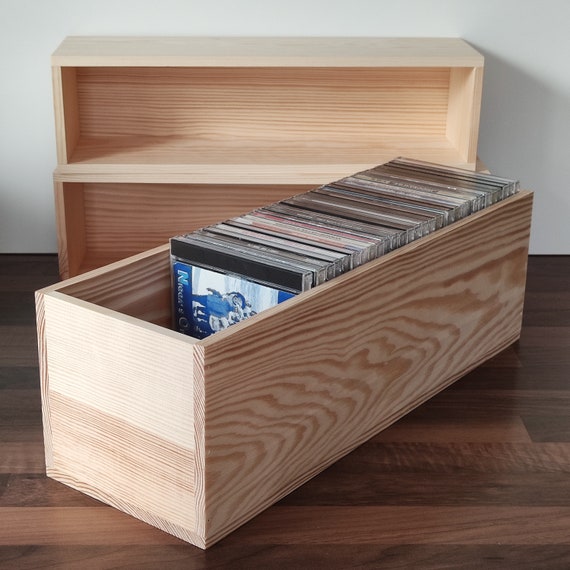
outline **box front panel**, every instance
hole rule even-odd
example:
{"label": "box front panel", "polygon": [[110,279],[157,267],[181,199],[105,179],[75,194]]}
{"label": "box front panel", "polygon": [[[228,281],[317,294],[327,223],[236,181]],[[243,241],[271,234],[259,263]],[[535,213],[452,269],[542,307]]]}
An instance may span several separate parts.
{"label": "box front panel", "polygon": [[49,417],[52,463],[48,467],[48,475],[177,535],[189,539],[195,529],[193,398],[192,346],[163,337],[154,331],[111,316],[113,313],[53,291],[45,296],[45,327],[43,333],[47,357],[44,396]]}
{"label": "box front panel", "polygon": [[518,338],[521,324],[532,196],[525,192],[302,295],[267,312],[204,341],[206,371],[205,392],[206,506],[209,522],[207,543],[213,542],[267,506]]}

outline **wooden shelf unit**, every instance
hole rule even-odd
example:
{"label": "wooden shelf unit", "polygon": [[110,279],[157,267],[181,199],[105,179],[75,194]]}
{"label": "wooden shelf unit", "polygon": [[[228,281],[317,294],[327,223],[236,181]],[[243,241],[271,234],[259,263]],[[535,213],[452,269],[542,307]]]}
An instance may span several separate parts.
{"label": "wooden shelf unit", "polygon": [[[475,169],[484,58],[460,38],[163,38],[69,37],[52,56],[58,163],[55,180],[61,274],[66,277],[161,243],[181,230],[177,215],[170,229],[168,222],[173,207],[166,191],[164,208],[157,209],[153,193],[168,184],[187,189],[182,210],[193,210],[183,231],[195,229],[194,222],[210,221],[210,205],[215,204],[217,220],[236,215],[236,192],[243,194],[242,212],[400,156],[406,156]],[[98,212],[107,211],[117,224],[101,227],[103,242],[112,243],[117,233],[137,225],[135,215],[147,208],[147,238],[138,243],[139,235],[103,253],[81,222],[97,216],[88,211],[90,202],[84,199],[86,189],[95,196]],[[119,193],[133,205],[132,221],[116,207]],[[219,188],[234,186],[227,210],[219,202]],[[202,210],[200,193],[212,191],[212,201]]]}

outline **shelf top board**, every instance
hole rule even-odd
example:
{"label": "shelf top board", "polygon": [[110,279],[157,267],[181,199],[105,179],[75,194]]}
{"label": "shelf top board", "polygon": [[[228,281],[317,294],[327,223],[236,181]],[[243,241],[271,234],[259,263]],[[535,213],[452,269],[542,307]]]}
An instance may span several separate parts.
{"label": "shelf top board", "polygon": [[66,38],[52,55],[52,65],[64,67],[97,66],[103,67],[150,66],[235,67],[465,67],[483,67],[483,56],[462,39],[456,38],[295,37],[129,37],[71,36]]}

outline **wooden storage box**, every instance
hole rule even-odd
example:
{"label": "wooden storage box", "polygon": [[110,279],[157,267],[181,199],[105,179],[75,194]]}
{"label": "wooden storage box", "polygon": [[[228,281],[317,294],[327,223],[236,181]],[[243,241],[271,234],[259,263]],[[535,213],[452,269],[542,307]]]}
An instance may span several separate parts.
{"label": "wooden storage box", "polygon": [[[399,155],[475,169],[484,57],[459,38],[124,38],[70,37],[62,43],[52,57],[58,165],[54,176],[61,275],[70,276],[162,243],[181,231],[180,216],[190,212],[184,232],[204,222],[218,221],[262,205],[389,160]],[[141,235],[138,216],[145,222],[144,240]],[[181,209],[173,214],[173,194]]]}
{"label": "wooden storage box", "polygon": [[170,330],[170,290],[168,245],[158,248],[38,291],[37,306],[47,470],[48,475],[198,546],[206,548],[384,428],[517,339],[521,328],[532,198],[525,191],[199,342]]}

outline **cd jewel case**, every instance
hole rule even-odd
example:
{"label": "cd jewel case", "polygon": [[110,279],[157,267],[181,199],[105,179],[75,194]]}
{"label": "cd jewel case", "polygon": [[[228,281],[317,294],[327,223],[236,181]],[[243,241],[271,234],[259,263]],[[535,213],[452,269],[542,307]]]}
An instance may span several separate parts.
{"label": "cd jewel case", "polygon": [[202,339],[404,245],[418,239],[510,196],[519,190],[519,182],[485,173],[464,170],[407,158],[399,158],[219,223],[170,239],[170,249],[172,264],[174,330]]}

